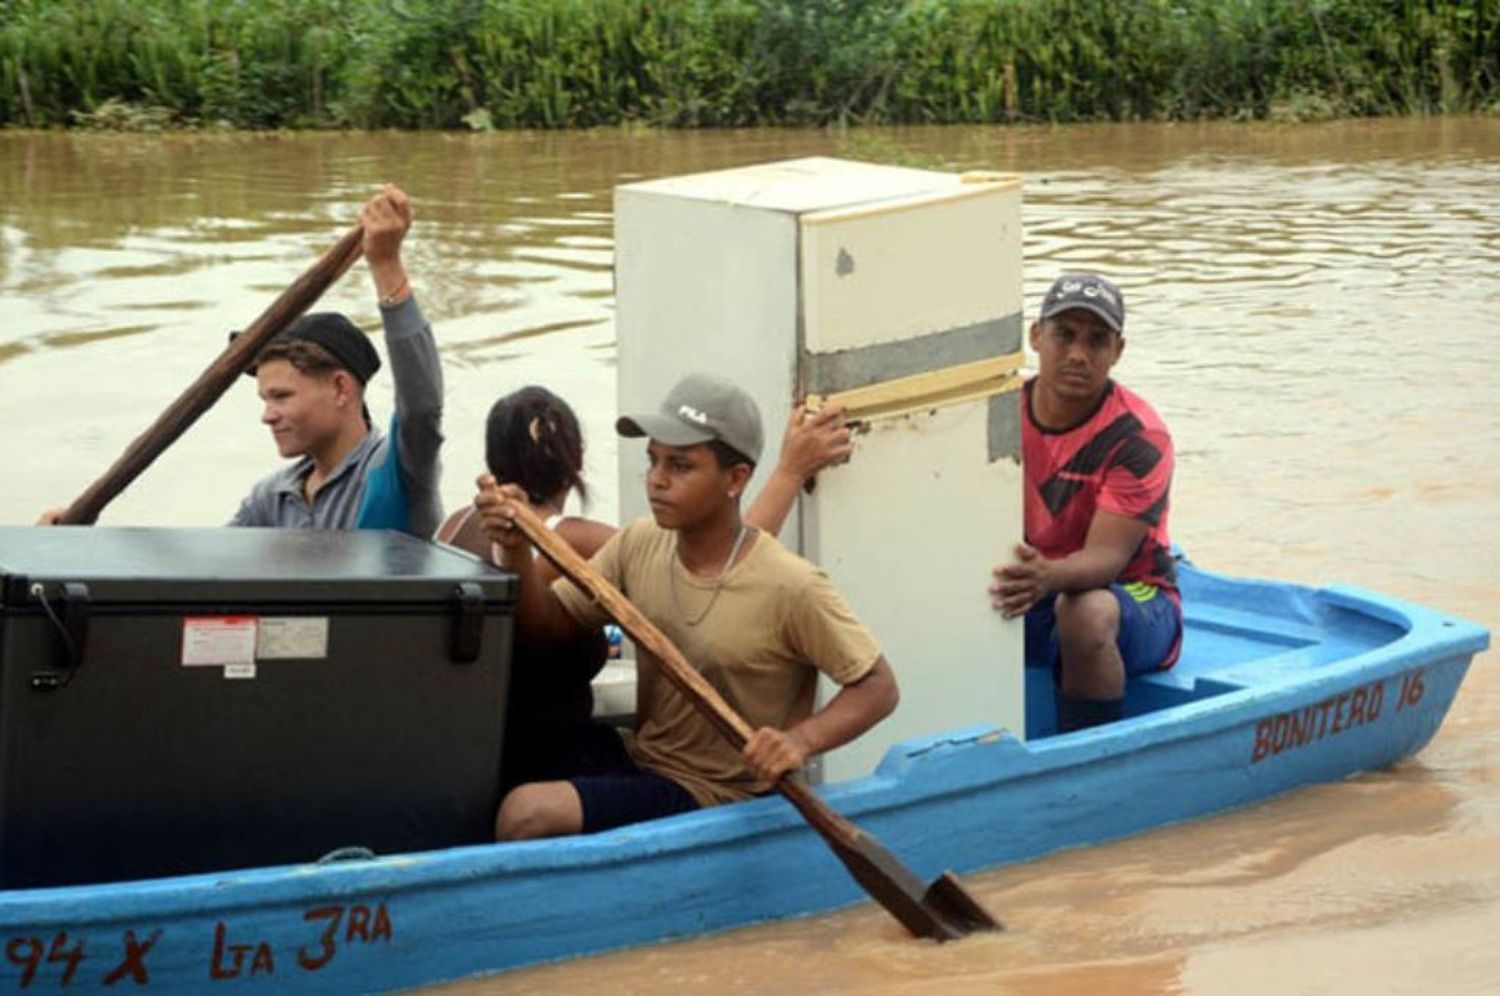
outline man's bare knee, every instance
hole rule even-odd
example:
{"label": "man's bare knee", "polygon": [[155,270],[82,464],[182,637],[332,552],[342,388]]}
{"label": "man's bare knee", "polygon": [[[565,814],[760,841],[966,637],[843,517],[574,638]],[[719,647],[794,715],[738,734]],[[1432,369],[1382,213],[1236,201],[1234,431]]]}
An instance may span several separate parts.
{"label": "man's bare knee", "polygon": [[1061,665],[1060,687],[1064,694],[1089,699],[1113,699],[1123,695],[1124,672],[1116,642],[1120,620],[1118,603],[1107,589],[1070,594],[1059,599],[1057,605],[1057,620]]}
{"label": "man's bare knee", "polygon": [[1113,644],[1118,634],[1120,618],[1119,604],[1112,593],[1106,589],[1096,589],[1088,591],[1066,594],[1058,599],[1056,610],[1057,629],[1060,641],[1078,647],[1094,647]]}
{"label": "man's bare knee", "polygon": [[511,790],[503,799],[496,818],[496,839],[508,841],[525,840],[579,833],[582,828],[582,806],[576,790],[568,781],[525,783]]}

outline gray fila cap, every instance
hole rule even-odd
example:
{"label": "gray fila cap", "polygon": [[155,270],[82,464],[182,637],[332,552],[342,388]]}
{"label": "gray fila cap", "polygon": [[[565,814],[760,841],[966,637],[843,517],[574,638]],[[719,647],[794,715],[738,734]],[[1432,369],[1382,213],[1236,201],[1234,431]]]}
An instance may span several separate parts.
{"label": "gray fila cap", "polygon": [[619,417],[616,423],[617,432],[624,437],[647,437],[669,446],[692,446],[718,439],[756,464],[760,461],[764,438],[760,411],[748,393],[732,383],[699,373],[692,373],[681,378],[668,393],[657,412]]}
{"label": "gray fila cap", "polygon": [[1115,332],[1122,333],[1125,320],[1125,304],[1123,294],[1115,284],[1102,276],[1092,273],[1065,273],[1053,283],[1044,297],[1039,316],[1043,321],[1069,310],[1080,308],[1090,311],[1099,317]]}

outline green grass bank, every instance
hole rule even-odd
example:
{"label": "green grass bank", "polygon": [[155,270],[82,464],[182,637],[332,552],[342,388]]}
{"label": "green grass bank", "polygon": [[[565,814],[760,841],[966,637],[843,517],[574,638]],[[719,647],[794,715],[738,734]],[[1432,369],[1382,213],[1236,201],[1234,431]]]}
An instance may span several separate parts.
{"label": "green grass bank", "polygon": [[0,126],[303,128],[562,128],[635,122],[668,127],[1235,118],[1292,118],[1500,111],[1500,0],[652,0],[0,0]]}

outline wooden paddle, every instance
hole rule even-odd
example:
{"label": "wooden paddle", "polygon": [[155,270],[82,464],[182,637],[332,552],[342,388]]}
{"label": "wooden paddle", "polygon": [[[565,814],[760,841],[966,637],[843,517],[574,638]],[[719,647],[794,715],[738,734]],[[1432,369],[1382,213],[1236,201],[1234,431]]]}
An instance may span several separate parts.
{"label": "wooden paddle", "polygon": [[[787,774],[774,785],[824,839],[861,886],[915,935],[944,941],[957,938],[976,930],[1000,928],[1000,924],[969,894],[949,871],[928,885],[878,841],[829,807],[802,779]],[[735,748],[742,749],[754,731],[686,659],[668,637],[524,504],[513,503],[516,526],[562,573],[585,591],[641,646],[653,653],[661,662],[664,674]]]}
{"label": "wooden paddle", "polygon": [[213,405],[232,383],[252,365],[262,349],[306,310],[358,259],[362,251],[363,227],[355,226],[299,277],[241,334],[234,338],[227,347],[181,395],[164,410],[144,433],[134,440],[108,470],[90,486],[62,513],[57,524],[94,524],[103,508],[135,480],[159,455]]}

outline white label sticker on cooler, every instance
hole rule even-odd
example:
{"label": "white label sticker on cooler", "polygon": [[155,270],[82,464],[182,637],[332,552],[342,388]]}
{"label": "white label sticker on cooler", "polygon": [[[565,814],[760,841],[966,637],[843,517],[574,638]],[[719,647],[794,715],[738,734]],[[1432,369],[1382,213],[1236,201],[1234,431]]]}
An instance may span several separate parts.
{"label": "white label sticker on cooler", "polygon": [[258,660],[327,659],[328,653],[329,617],[261,617],[255,655]]}
{"label": "white label sticker on cooler", "polygon": [[224,666],[254,663],[256,645],[258,616],[188,616],[183,618],[182,666]]}

